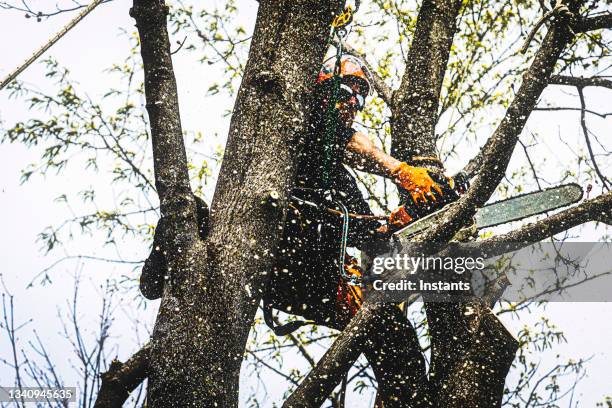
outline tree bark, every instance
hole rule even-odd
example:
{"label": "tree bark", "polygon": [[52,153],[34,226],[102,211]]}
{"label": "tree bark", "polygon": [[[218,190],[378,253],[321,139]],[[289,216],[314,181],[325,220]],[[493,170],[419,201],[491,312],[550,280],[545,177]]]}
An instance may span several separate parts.
{"label": "tree bark", "polygon": [[[435,130],[439,105],[439,97],[454,36],[457,29],[456,21],[462,2],[457,0],[424,0],[420,9],[415,32],[407,58],[406,69],[400,86],[394,94],[394,100],[391,107],[392,115],[392,133],[393,137],[392,156],[415,165],[423,165],[423,163],[414,161],[415,156],[430,156],[437,157]],[[436,167],[441,167],[433,161],[426,164]]]}
{"label": "tree bark", "polygon": [[151,343],[148,402],[151,407],[181,407],[237,406],[239,374],[244,350],[279,231],[278,226],[283,217],[287,193],[294,177],[295,139],[304,126],[304,117],[319,66],[323,58],[331,20],[341,2],[334,0],[260,1],[259,9],[249,59],[234,110],[223,164],[211,210],[209,239],[202,241],[197,237],[196,212],[188,180],[185,150],[181,132],[177,97],[166,25],[167,8],[161,0],[135,0],[131,15],[136,19],[142,46],[147,104],[151,126],[156,179],[163,215],[169,219],[169,227],[164,242],[170,280],[166,283]]}
{"label": "tree bark", "polygon": [[576,33],[580,33],[585,32],[602,29],[608,29],[612,28],[612,13],[608,13],[599,16],[580,19],[576,23],[573,28]]}
{"label": "tree bark", "polygon": [[149,360],[149,343],[127,360],[124,364],[117,360],[112,361],[108,371],[101,375],[101,386],[95,401],[94,408],[121,408],[131,392],[148,376]]}

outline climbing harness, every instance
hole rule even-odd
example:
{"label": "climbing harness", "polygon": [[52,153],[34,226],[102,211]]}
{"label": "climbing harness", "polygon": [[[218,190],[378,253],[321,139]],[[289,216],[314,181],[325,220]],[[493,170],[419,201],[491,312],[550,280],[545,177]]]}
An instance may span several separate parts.
{"label": "climbing harness", "polygon": [[346,283],[351,286],[362,286],[363,284],[361,277],[347,272],[344,267],[348,237],[349,225],[349,213],[347,208],[342,202],[335,200],[334,203],[342,210],[342,229],[340,241],[340,248],[338,261],[339,275],[344,281]]}
{"label": "climbing harness", "polygon": [[[543,24],[549,20],[554,17],[561,18],[570,21],[574,18],[574,14],[570,11],[567,5],[563,4],[563,0],[556,0],[553,9],[547,12],[538,20],[536,24],[530,32],[521,49],[520,52],[524,54],[528,50],[530,43],[539,29]],[[568,27],[573,36],[575,34],[572,29],[570,24],[568,24]]]}
{"label": "climbing harness", "polygon": [[76,25],[95,8],[106,0],[95,0],[57,33],[46,43],[35,52],[23,63],[10,73],[0,84],[0,90],[1,90],[18,76],[22,72],[37,59]]}
{"label": "climbing harness", "polygon": [[[341,210],[334,209],[322,204],[319,204],[293,196],[292,195],[291,199],[303,205],[309,206],[314,208],[318,211],[325,211],[333,215],[337,215],[342,217],[340,244],[338,260],[337,259],[339,275],[348,285],[356,285],[361,286],[362,282],[360,277],[347,273],[344,267],[344,260],[346,255],[349,227],[349,218],[375,220],[386,220],[387,216],[380,216],[350,213],[345,205],[341,201],[332,199],[331,196],[326,198],[326,202],[328,200]],[[323,190],[317,190],[320,192]],[[309,190],[313,189],[305,189]]]}

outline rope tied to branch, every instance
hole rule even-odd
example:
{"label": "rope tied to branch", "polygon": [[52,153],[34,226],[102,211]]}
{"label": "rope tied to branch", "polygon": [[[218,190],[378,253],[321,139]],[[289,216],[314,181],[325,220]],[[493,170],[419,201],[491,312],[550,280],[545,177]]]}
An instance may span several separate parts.
{"label": "rope tied to branch", "polygon": [[571,23],[575,16],[568,7],[567,5],[563,4],[563,0],[555,0],[555,4],[552,10],[547,12],[538,20],[536,24],[530,32],[522,47],[520,51],[523,55],[528,50],[529,46],[535,35],[541,26],[548,21],[554,17],[554,18],[568,23],[568,27],[573,36],[576,33],[572,30]]}

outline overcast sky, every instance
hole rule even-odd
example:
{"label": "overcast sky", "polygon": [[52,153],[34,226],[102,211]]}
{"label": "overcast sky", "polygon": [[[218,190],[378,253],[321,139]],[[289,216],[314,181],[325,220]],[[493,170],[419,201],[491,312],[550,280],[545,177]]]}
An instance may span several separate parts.
{"label": "overcast sky", "polygon": [[[74,194],[85,186],[92,185],[101,192],[99,199],[111,201],[113,192],[104,176],[97,176],[71,166],[60,176],[36,177],[24,185],[19,184],[19,172],[26,164],[38,159],[40,152],[28,150],[19,145],[1,144],[0,149],[0,224],[4,230],[0,237],[0,249],[3,261],[0,271],[7,286],[15,296],[17,322],[34,319],[21,333],[22,337],[29,339],[34,328],[41,334],[66,380],[74,375],[67,360],[70,353],[68,345],[58,333],[61,329],[57,317],[58,308],[66,308],[66,299],[71,297],[74,273],[81,273],[80,318],[86,327],[94,327],[100,304],[100,287],[110,276],[119,279],[122,274],[135,278],[140,272],[112,264],[67,262],[53,269],[53,284],[44,287],[24,288],[34,276],[61,256],[58,252],[45,257],[34,238],[46,226],[64,220],[69,214],[64,206],[53,201],[60,193]],[[108,75],[102,72],[110,63],[123,60],[130,47],[121,29],[133,31],[133,21],[127,14],[131,1],[115,0],[99,7],[46,54],[69,68],[87,93],[95,99],[109,89]],[[593,358],[588,364],[587,376],[577,388],[583,406],[592,406],[606,394],[612,394],[610,345],[612,341],[612,306],[608,303],[556,304],[548,305],[546,314],[566,335],[568,342],[543,355],[543,365],[552,364],[555,353],[567,358]],[[210,132],[225,133],[229,121],[221,115],[233,102],[224,96],[206,97],[206,89],[219,72],[214,68],[195,63],[191,55],[179,52],[174,59],[180,97],[182,119],[186,130],[205,129]],[[15,12],[0,10],[0,32],[3,38],[0,44],[0,76],[4,76],[61,27],[73,14],[60,16],[38,23]],[[116,322],[111,331],[118,346],[117,355],[125,360],[147,336],[146,331],[135,334],[129,318],[136,316],[152,325],[157,304],[151,301],[148,310],[135,310],[134,293],[116,295]],[[5,90],[0,92],[0,119],[5,127],[29,116],[27,107],[19,101],[9,100]],[[108,254],[108,249],[98,248],[99,240],[82,238],[70,245],[70,254],[84,253],[102,256]],[[20,79],[43,89],[48,87],[40,64],[35,64],[21,75]],[[144,242],[125,243],[121,255],[127,259],[143,259],[149,250]],[[240,2],[244,26],[252,30],[257,3],[251,0]],[[506,315],[502,319],[514,334],[524,325],[533,324],[540,314],[513,319]],[[533,129],[560,127],[559,123],[550,124],[550,117],[534,115],[528,125]],[[271,400],[280,401],[284,385],[274,383],[280,378],[270,373],[269,391]],[[594,110],[602,110],[608,94],[593,91]],[[2,365],[0,369],[0,385],[10,385],[12,372]],[[354,396],[350,406],[365,407],[371,401]],[[0,337],[0,357],[6,358],[6,337]],[[609,121],[595,125],[609,136],[611,127]],[[562,160],[554,155],[554,145],[548,147],[551,162]],[[257,386],[244,374],[243,385]],[[596,236],[594,232],[584,231],[582,237]],[[567,125],[578,128],[574,117]],[[208,190],[206,200],[210,201],[211,196]],[[465,162],[453,166],[459,169]],[[289,365],[302,363],[289,361]]]}

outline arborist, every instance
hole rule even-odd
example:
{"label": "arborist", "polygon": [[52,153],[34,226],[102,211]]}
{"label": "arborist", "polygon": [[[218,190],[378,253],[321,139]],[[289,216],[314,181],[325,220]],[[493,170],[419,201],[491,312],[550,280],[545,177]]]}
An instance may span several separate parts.
{"label": "arborist", "polygon": [[[377,147],[366,135],[351,128],[357,113],[364,109],[371,87],[370,75],[365,64],[354,56],[346,54],[330,58],[324,63],[316,81],[314,104],[310,112],[306,131],[299,140],[297,175],[281,240],[276,253],[276,261],[264,299],[264,315],[266,322],[279,335],[286,334],[305,324],[314,323],[342,330],[359,309],[362,301],[361,287],[354,280],[362,275],[355,259],[346,255],[346,246],[360,248],[367,242],[389,238],[389,232],[410,222],[412,218],[410,207],[442,205],[454,193],[444,175],[431,173],[428,169],[409,165],[396,159]],[[363,346],[363,351],[371,365],[379,383],[379,393],[386,407],[425,407],[430,405],[425,366],[415,330],[397,305],[388,305],[378,331]],[[354,178],[344,165],[392,179],[411,205],[402,206],[392,213],[386,225],[380,224],[362,195]],[[272,308],[303,317],[309,321],[293,321],[277,327],[271,316]]]}

